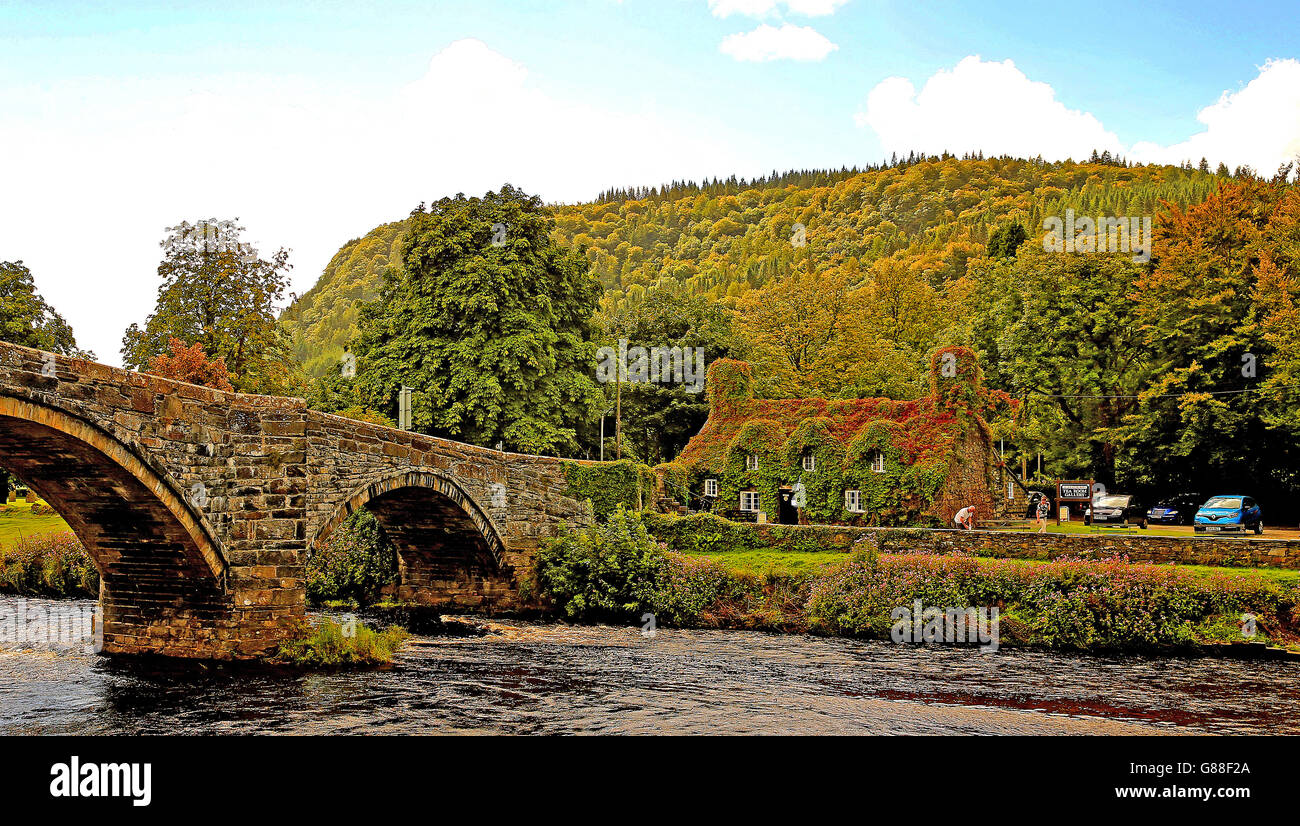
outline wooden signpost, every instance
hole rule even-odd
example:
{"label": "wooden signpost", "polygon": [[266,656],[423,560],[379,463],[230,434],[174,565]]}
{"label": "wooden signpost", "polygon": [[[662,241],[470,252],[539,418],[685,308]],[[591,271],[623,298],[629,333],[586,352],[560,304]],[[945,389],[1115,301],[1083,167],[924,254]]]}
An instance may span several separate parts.
{"label": "wooden signpost", "polygon": [[1061,523],[1061,503],[1082,502],[1091,504],[1095,485],[1094,480],[1063,481],[1057,480],[1056,485],[1057,492],[1056,501],[1057,508],[1056,521],[1057,526]]}

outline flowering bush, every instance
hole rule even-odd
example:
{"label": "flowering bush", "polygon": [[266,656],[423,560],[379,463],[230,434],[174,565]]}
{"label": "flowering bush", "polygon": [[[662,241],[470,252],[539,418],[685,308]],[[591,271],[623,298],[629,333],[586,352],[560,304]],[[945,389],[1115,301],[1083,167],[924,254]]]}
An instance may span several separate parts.
{"label": "flowering bush", "polygon": [[92,559],[75,535],[71,531],[22,537],[0,551],[0,591],[24,595],[66,597],[97,598],[99,591],[99,576]]}
{"label": "flowering bush", "polygon": [[1300,591],[1263,580],[1222,575],[1204,578],[1171,566],[1136,565],[1121,559],[1100,561],[1065,559],[1035,564],[952,555],[904,554],[895,556],[859,557],[813,582],[808,607],[810,627],[832,633],[869,637],[886,637],[892,624],[889,611],[919,599],[927,606],[999,606],[1007,621],[1002,631],[1007,642],[1077,650],[1142,650],[1187,646],[1207,642],[1228,642],[1221,631],[1225,621],[1238,621],[1244,613],[1258,616],[1262,634],[1285,637],[1295,633],[1295,613]]}

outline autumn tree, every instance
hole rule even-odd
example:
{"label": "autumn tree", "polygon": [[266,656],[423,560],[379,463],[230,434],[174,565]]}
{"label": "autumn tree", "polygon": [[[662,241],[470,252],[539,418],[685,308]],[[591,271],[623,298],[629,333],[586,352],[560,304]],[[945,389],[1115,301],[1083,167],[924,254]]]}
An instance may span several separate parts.
{"label": "autumn tree", "polygon": [[172,338],[199,345],[205,354],[222,360],[229,370],[231,383],[241,392],[302,395],[304,385],[291,353],[288,338],[275,320],[288,280],[288,252],[282,248],[266,259],[242,239],[243,228],[234,221],[211,218],[169,227],[162,243],[163,259],[158,268],[160,283],[155,309],[142,327],[133,323],[124,335],[121,353],[125,367],[143,370],[155,356],[168,354]]}
{"label": "autumn tree", "polygon": [[1249,178],[1224,184],[1203,202],[1185,210],[1171,205],[1156,223],[1152,268],[1137,283],[1134,295],[1152,361],[1152,379],[1137,410],[1127,417],[1125,432],[1143,479],[1200,488],[1277,491],[1266,503],[1300,491],[1300,422],[1295,389],[1285,383],[1288,367],[1295,363],[1294,305],[1296,277],[1300,270],[1300,189],[1282,182]]}
{"label": "autumn tree", "polygon": [[773,397],[807,395],[833,395],[838,388],[837,355],[846,331],[850,309],[849,290],[850,267],[816,268],[807,260],[787,273],[744,295],[738,305],[741,332],[752,346],[756,380],[762,395]]}
{"label": "autumn tree", "polygon": [[226,391],[234,391],[227,368],[222,358],[209,359],[199,343],[187,347],[180,339],[172,338],[169,342],[170,353],[155,356],[148,365],[147,372],[163,377],[189,383]]}

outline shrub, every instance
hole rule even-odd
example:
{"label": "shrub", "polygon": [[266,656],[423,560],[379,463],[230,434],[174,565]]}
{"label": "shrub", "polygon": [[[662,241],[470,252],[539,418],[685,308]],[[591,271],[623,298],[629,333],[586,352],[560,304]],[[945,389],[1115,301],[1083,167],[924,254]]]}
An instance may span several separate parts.
{"label": "shrub", "polygon": [[1222,576],[1204,579],[1175,567],[1133,564],[1121,559],[1100,561],[1067,559],[1032,564],[955,555],[906,554],[893,556],[859,557],[814,581],[807,605],[810,626],[829,633],[878,638],[887,636],[892,625],[890,610],[919,600],[928,607],[999,607],[1007,620],[1008,642],[1071,650],[1149,650],[1184,647],[1206,641],[1242,641],[1239,630],[1235,638],[1224,640],[1225,619],[1252,612],[1260,618],[1261,630],[1285,630],[1300,595],[1297,589],[1284,589],[1268,581]]}
{"label": "shrub", "polygon": [[0,552],[0,591],[22,595],[64,597],[97,598],[99,593],[99,576],[92,559],[75,535],[71,531],[22,537]]}
{"label": "shrub", "polygon": [[540,592],[547,594],[566,617],[573,619],[627,620],[651,609],[656,586],[666,563],[665,548],[650,536],[639,514],[618,505],[607,521],[590,528],[565,533],[543,545],[534,561],[534,573]]}
{"label": "shrub", "polygon": [[408,632],[398,626],[391,626],[381,631],[376,631],[365,624],[353,621],[346,627],[328,618],[322,621],[301,638],[281,644],[272,661],[306,667],[332,667],[382,665],[391,663],[395,653],[409,636]]}
{"label": "shrub", "polygon": [[397,555],[394,547],[384,534],[376,518],[369,511],[359,510],[344,520],[326,542],[314,550],[307,562],[306,583],[307,598],[314,604],[337,601],[352,601],[363,608],[378,599],[380,590],[396,578]]}

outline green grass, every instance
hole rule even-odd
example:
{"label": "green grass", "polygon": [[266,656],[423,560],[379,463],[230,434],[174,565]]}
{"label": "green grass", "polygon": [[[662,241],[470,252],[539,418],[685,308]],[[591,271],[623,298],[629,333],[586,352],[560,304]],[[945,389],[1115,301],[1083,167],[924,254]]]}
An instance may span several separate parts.
{"label": "green grass", "polygon": [[35,514],[31,512],[32,505],[20,499],[14,502],[6,503],[0,511],[0,547],[8,546],[21,537],[28,537],[41,534],[58,533],[71,530],[66,521],[58,514]]}
{"label": "green grass", "polygon": [[697,557],[717,560],[730,570],[737,572],[758,575],[773,573],[778,574],[815,574],[835,565],[841,564],[848,560],[850,554],[834,551],[814,552],[741,551],[737,552],[701,553]]}
{"label": "green grass", "polygon": [[[770,574],[817,574],[849,560],[851,554],[837,551],[812,552],[740,551],[736,552],[704,553],[692,555],[701,558],[715,559],[731,571],[757,575]],[[1222,567],[1197,565],[1174,565],[1178,569],[1205,578],[1218,574],[1247,578],[1260,578],[1285,587],[1300,584],[1300,570],[1273,568]],[[1043,565],[1043,560],[1006,558],[1007,562],[1022,565]]]}

